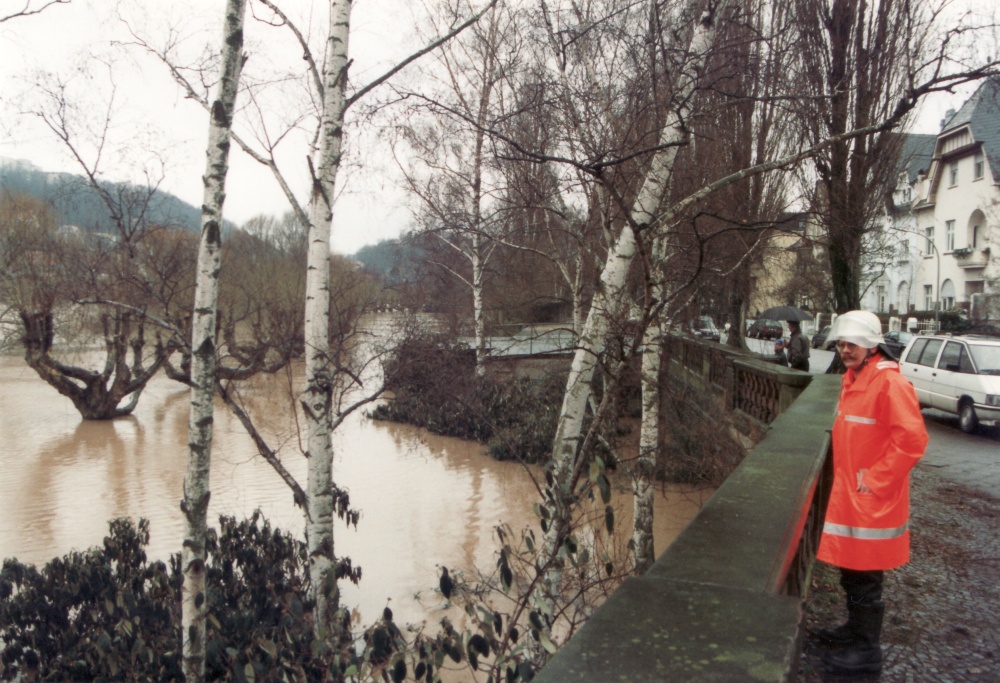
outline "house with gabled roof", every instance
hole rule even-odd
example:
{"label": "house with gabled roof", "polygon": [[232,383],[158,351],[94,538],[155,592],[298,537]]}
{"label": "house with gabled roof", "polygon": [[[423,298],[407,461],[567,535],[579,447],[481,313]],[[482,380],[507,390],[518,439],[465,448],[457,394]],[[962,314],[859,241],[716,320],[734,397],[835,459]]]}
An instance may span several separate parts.
{"label": "house with gabled roof", "polygon": [[901,134],[902,142],[900,150],[898,178],[892,194],[888,201],[880,230],[871,231],[866,245],[861,296],[862,308],[872,311],[901,314],[918,307],[914,296],[916,279],[921,262],[919,244],[920,235],[912,209],[917,201],[915,193],[930,167],[937,139],[934,134]]}
{"label": "house with gabled roof", "polygon": [[984,307],[990,295],[1000,294],[1000,134],[1000,78],[994,77],[984,81],[959,110],[946,118],[936,138],[931,159],[925,173],[919,174],[911,213],[916,223],[918,256],[911,299],[916,308],[950,310],[958,307],[968,311],[972,317],[993,317],[975,309]]}

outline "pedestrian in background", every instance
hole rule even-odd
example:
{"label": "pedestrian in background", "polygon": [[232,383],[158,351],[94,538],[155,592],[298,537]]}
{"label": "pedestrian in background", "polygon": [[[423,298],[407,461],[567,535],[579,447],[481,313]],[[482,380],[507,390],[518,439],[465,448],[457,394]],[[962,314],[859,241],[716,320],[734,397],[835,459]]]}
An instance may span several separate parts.
{"label": "pedestrian in background", "polygon": [[778,364],[786,367],[788,366],[788,362],[786,354],[786,345],[784,339],[780,337],[774,341],[774,356]]}
{"label": "pedestrian in background", "polygon": [[790,331],[790,337],[787,344],[787,349],[788,363],[791,368],[808,372],[809,370],[809,345],[808,341],[801,331],[800,323],[797,321],[787,321]]}
{"label": "pedestrian in background", "polygon": [[829,336],[837,341],[838,353],[846,368],[832,434],[834,477],[817,558],[840,568],[840,583],[846,593],[848,617],[846,624],[815,633],[822,642],[835,648],[824,659],[833,674],[848,675],[881,672],[882,662],[880,639],[885,610],[882,594],[884,572],[909,562],[910,545],[909,520],[909,472],[924,454],[928,437],[913,386],[899,373],[899,366],[885,348],[879,318],[868,311],[849,311],[836,319]]}

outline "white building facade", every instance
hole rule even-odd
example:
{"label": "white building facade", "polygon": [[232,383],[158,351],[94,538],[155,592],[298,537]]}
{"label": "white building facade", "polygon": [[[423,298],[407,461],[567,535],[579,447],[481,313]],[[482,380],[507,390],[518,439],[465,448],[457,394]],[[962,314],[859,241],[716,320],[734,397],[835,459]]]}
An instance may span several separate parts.
{"label": "white building facade", "polygon": [[919,199],[916,192],[931,163],[936,142],[936,135],[905,135],[900,156],[900,171],[890,207],[883,218],[882,230],[871,233],[865,251],[868,257],[865,262],[861,305],[865,310],[902,315],[921,307],[916,299],[918,272],[922,265],[920,245],[920,233],[912,208]]}
{"label": "white building facade", "polygon": [[868,269],[868,284],[862,298],[862,306],[871,311],[904,315],[911,311],[962,310],[974,318],[997,319],[1000,315],[990,311],[990,302],[1000,300],[1000,122],[1000,78],[987,79],[959,111],[946,118],[938,135],[907,135],[902,156],[900,182],[894,196],[895,209],[886,217],[885,232],[892,244],[893,257]]}

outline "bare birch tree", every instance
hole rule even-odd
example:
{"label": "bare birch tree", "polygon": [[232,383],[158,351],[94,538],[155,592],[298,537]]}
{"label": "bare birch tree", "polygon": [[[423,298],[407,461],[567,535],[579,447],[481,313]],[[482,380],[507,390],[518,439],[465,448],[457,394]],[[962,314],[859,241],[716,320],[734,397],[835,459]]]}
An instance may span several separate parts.
{"label": "bare birch tree", "polygon": [[[667,314],[674,314],[669,302],[680,293],[685,302],[709,287],[724,295],[735,322],[731,333],[739,341],[749,291],[731,283],[735,280],[745,282],[752,254],[764,234],[762,227],[771,223],[785,203],[781,175],[757,175],[723,189],[699,207],[698,217],[690,219],[691,230],[680,241],[669,234],[653,233],[650,246],[647,318],[641,358],[642,415],[638,461],[632,474],[634,507],[632,547],[635,573],[644,573],[654,562],[652,480],[664,431],[661,412],[662,369]],[[751,167],[793,145],[786,141],[789,126],[779,120],[781,96],[786,90],[779,76],[781,62],[787,57],[788,18],[782,7],[768,7],[758,1],[735,8],[723,26],[712,56],[702,64],[682,63],[667,70],[678,75],[674,82],[693,82],[700,91],[680,113],[696,143],[685,148],[671,174],[670,197],[682,197],[729,169]],[[676,256],[686,252],[689,261],[681,267]],[[704,230],[706,222],[718,231]]]}
{"label": "bare birch tree", "polygon": [[[467,261],[468,273],[451,268],[444,262],[436,263],[468,288],[472,296],[473,333],[475,342],[477,376],[485,373],[486,341],[486,278],[490,260],[496,248],[500,220],[496,194],[498,177],[489,155],[487,132],[495,118],[507,74],[516,58],[509,41],[516,28],[516,15],[498,1],[471,30],[436,53],[424,81],[441,81],[444,93],[408,92],[401,96],[416,99],[430,109],[430,118],[415,112],[408,117],[417,121],[406,125],[404,137],[412,160],[407,166],[405,176],[408,189],[423,205],[424,232],[435,236]],[[435,20],[445,23],[457,14],[457,7],[447,6]]]}
{"label": "bare birch tree", "polygon": [[618,235],[601,274],[599,285],[573,359],[553,446],[551,499],[552,515],[544,540],[543,555],[551,566],[542,585],[543,595],[558,595],[562,575],[558,552],[570,530],[574,500],[579,479],[589,465],[586,461],[586,444],[581,443],[585,415],[598,356],[603,350],[610,321],[619,319],[627,298],[626,286],[628,271],[639,244],[638,235],[650,228],[666,193],[677,149],[687,138],[685,120],[696,75],[711,46],[715,31],[716,8],[712,7],[698,15],[689,10],[689,15],[698,16],[688,50],[693,57],[688,73],[689,77],[680,87],[675,101],[683,103],[680,107],[668,112],[659,136],[658,150],[652,155],[644,180],[630,210],[627,223]]}
{"label": "bare birch tree", "polygon": [[[448,33],[349,95],[349,42],[352,0],[329,0],[322,62],[318,61],[304,33],[276,1],[257,0],[265,9],[258,21],[290,32],[307,68],[302,81],[312,96],[316,126],[309,157],[309,203],[302,205],[277,158],[277,149],[292,129],[269,130],[272,119],[260,92],[267,82],[248,90],[248,111],[257,117],[249,135],[231,130],[232,141],[271,172],[301,225],[306,227],[308,244],[305,300],[305,386],[300,399],[304,417],[308,481],[304,492],[311,598],[315,601],[313,623],[317,639],[330,646],[340,647],[338,577],[342,575],[359,578],[348,558],[338,558],[334,548],[333,515],[355,519],[357,514],[349,510],[349,496],[333,482],[332,430],[349,414],[381,395],[381,387],[375,387],[348,405],[339,406],[334,416],[334,394],[340,383],[358,384],[358,374],[345,367],[331,345],[330,308],[330,240],[337,179],[343,159],[343,141],[347,108],[421,56],[437,48],[479,20],[485,9],[453,26]],[[191,98],[206,108],[211,106],[197,80],[198,70],[190,71],[177,63],[170,44],[160,48],[135,34],[137,44],[164,62],[175,80]],[[302,491],[256,433],[257,448],[296,492],[296,501],[301,499]],[[293,130],[310,117],[307,113],[292,114]],[[250,416],[238,412],[244,425],[253,430]]]}
{"label": "bare birch tree", "polygon": [[307,537],[311,585],[315,602],[315,621],[317,635],[324,643],[329,636],[339,603],[334,551],[333,524],[335,494],[332,476],[331,407],[333,381],[329,339],[329,282],[330,236],[336,178],[341,162],[346,95],[351,1],[333,0],[330,4],[329,26],[322,77],[322,108],[315,168],[308,212],[309,223],[305,318],[306,384],[302,402],[306,425],[309,466],[308,480]]}
{"label": "bare birch tree", "polygon": [[203,681],[205,673],[206,619],[207,615],[206,556],[207,514],[210,495],[210,472],[214,416],[213,404],[216,380],[216,339],[222,223],[231,131],[241,72],[245,59],[243,52],[243,26],[246,0],[227,0],[222,45],[222,67],[216,97],[211,108],[202,212],[202,229],[198,257],[195,298],[192,319],[192,342],[191,395],[189,425],[189,458],[181,508],[185,515],[186,529],[182,555],[183,582],[181,599],[184,672],[187,681]]}

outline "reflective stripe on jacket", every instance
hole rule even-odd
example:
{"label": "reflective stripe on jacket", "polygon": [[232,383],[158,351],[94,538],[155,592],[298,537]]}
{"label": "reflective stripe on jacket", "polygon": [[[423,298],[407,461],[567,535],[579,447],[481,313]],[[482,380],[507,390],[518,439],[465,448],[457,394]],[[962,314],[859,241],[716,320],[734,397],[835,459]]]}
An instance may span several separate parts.
{"label": "reflective stripe on jacket", "polygon": [[[924,453],[928,438],[913,386],[899,374],[899,364],[874,354],[858,374],[848,371],[844,376],[833,433],[834,479],[818,555],[819,560],[841,567],[858,570],[892,569],[909,561],[909,472]],[[863,485],[872,491],[862,493],[859,489]]]}

